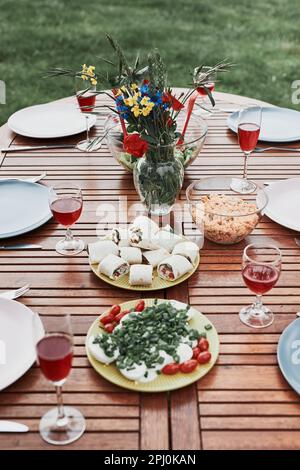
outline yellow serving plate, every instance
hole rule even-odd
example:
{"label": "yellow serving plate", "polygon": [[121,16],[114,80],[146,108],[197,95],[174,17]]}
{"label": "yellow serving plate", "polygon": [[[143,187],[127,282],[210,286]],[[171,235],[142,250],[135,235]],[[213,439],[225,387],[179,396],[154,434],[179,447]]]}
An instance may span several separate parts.
{"label": "yellow serving plate", "polygon": [[152,291],[161,289],[165,289],[179,284],[191,277],[193,273],[197,270],[200,260],[200,254],[198,254],[193,269],[178,279],[172,282],[163,279],[158,276],[157,272],[157,268],[153,268],[153,280],[151,286],[131,286],[129,283],[129,273],[116,280],[113,280],[108,277],[104,275],[99,273],[97,269],[98,267],[98,263],[94,264],[89,263],[92,270],[96,276],[105,282],[112,285],[112,286],[134,291]]}
{"label": "yellow serving plate", "polygon": [[[96,335],[103,330],[99,326],[99,321],[100,317],[108,313],[104,312],[98,319],[96,319],[89,329],[86,339],[86,350],[89,361],[97,373],[109,381],[121,387],[135,391],[146,392],[163,392],[178,389],[189,385],[206,375],[213,367],[217,359],[219,352],[219,340],[217,331],[209,319],[197,310],[193,308],[194,316],[189,323],[191,327],[196,329],[200,332],[206,332],[210,346],[209,350],[212,356],[209,363],[202,365],[199,364],[194,372],[187,374],[179,373],[170,376],[161,374],[154,381],[146,383],[134,382],[127,379],[122,375],[114,364],[106,365],[96,360],[90,353],[87,346],[90,335]],[[127,302],[120,304],[122,310],[133,308],[140,299]],[[146,306],[153,306],[155,299],[144,299]],[[213,327],[209,330],[205,330],[204,326],[209,324]],[[164,299],[158,299],[158,303],[168,302]]]}

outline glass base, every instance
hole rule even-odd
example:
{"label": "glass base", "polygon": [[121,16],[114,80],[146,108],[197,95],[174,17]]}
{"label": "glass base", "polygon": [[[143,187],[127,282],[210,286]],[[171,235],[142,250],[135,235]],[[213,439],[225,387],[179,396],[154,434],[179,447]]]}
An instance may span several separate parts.
{"label": "glass base", "polygon": [[73,442],[81,437],[86,427],[85,419],[79,410],[68,406],[64,408],[66,419],[61,422],[60,426],[57,425],[58,413],[57,407],[48,411],[42,418],[40,422],[39,429],[41,437],[47,442],[54,445],[64,445]]}
{"label": "glass base", "polygon": [[169,214],[173,206],[174,205],[162,204],[163,205],[155,204],[153,205],[152,205],[150,209],[147,206],[148,213],[152,215],[159,216],[163,216]]}
{"label": "glass base", "polygon": [[257,187],[255,183],[246,179],[234,178],[232,178],[231,184],[230,186],[231,190],[237,193],[244,194],[250,194],[256,191]]}
{"label": "glass base", "polygon": [[244,308],[240,310],[239,315],[241,321],[248,326],[254,328],[263,328],[267,327],[272,324],[274,320],[274,316],[271,310],[263,305],[258,305],[254,304]]}
{"label": "glass base", "polygon": [[100,142],[95,141],[95,142],[92,140],[85,140],[78,142],[76,146],[77,149],[84,152],[92,152],[96,151],[100,149],[102,145],[102,141]]}
{"label": "glass base", "polygon": [[85,244],[83,240],[75,238],[71,239],[73,240],[68,240],[64,239],[59,241],[56,245],[55,248],[58,253],[63,255],[70,256],[78,254],[84,250],[85,246]]}

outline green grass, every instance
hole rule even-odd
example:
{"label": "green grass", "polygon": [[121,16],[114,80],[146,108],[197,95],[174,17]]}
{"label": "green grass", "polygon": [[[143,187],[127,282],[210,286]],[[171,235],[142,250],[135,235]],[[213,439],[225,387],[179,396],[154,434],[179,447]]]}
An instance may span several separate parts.
{"label": "green grass", "polygon": [[299,32],[300,0],[151,0],[104,0],[69,0],[64,2],[60,0],[0,0],[0,78],[7,83],[7,105],[0,105],[0,123],[5,122],[10,114],[20,108],[73,94],[73,82],[66,78],[52,79],[41,79],[42,72],[54,66],[65,65],[75,67],[84,62],[98,66],[97,55],[111,57],[112,52],[104,37],[106,31],[115,36],[128,52],[128,56],[133,58],[137,49],[142,55],[155,46],[159,48],[168,66],[170,84],[174,86],[187,86],[190,81],[190,70],[201,63],[212,64],[225,57],[237,64],[235,69],[222,78],[222,82],[218,86],[219,90],[255,97],[278,105],[297,108],[291,101],[291,82],[300,78],[300,53]]}

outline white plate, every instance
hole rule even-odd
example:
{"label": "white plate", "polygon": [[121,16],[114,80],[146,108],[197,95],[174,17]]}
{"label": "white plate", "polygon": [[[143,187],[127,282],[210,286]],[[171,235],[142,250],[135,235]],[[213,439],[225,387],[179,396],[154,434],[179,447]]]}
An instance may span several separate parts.
{"label": "white plate", "polygon": [[36,321],[33,320],[34,314],[29,308],[18,302],[6,299],[0,298],[0,390],[2,390],[10,385],[17,380],[31,367],[35,360],[36,356],[34,341],[43,336],[43,327],[41,321],[38,316]]}
{"label": "white plate", "polygon": [[[16,133],[27,137],[36,138],[59,138],[74,135],[82,132],[86,130],[86,115],[82,113],[75,106],[65,105],[46,104],[29,107],[18,111],[11,116],[8,121],[9,128]],[[96,123],[97,116],[90,114],[88,115],[89,129]]]}
{"label": "white plate", "polygon": [[36,183],[14,180],[6,180],[0,181],[0,239],[16,236],[30,231],[40,226],[49,220],[52,216],[48,201],[49,191],[48,187]]}
{"label": "white plate", "polygon": [[[272,107],[262,107],[262,122],[259,139],[260,141],[273,142],[291,142],[300,140],[300,112],[286,108]],[[227,124],[230,129],[236,133],[237,130],[239,111],[236,111],[228,116],[227,120]]]}
{"label": "white plate", "polygon": [[270,184],[266,190],[269,200],[269,201],[265,210],[265,214],[274,221],[292,230],[300,231],[300,214],[299,210],[300,206],[300,178],[293,178]]}

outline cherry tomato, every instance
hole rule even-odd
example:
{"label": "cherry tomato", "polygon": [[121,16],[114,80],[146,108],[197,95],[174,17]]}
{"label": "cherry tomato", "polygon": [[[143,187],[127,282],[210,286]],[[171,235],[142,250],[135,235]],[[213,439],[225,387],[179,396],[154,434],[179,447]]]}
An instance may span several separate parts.
{"label": "cherry tomato", "polygon": [[170,279],[174,279],[174,275],[171,271],[169,274],[169,277]]}
{"label": "cherry tomato", "polygon": [[107,324],[106,324],[104,328],[107,333],[112,333],[116,325],[113,323],[109,323]]}
{"label": "cherry tomato", "polygon": [[115,316],[115,321],[119,323],[121,319],[129,313],[129,311],[126,311],[122,312]]}
{"label": "cherry tomato", "polygon": [[169,375],[173,375],[179,372],[180,368],[179,364],[175,363],[170,363],[163,367],[162,372],[164,374]]}
{"label": "cherry tomato", "polygon": [[208,363],[211,359],[211,353],[208,351],[203,351],[198,355],[197,360],[199,364],[204,364]]}
{"label": "cherry tomato", "polygon": [[209,348],[209,343],[207,339],[203,337],[201,337],[198,343],[198,346],[201,352],[203,351],[207,351]]}
{"label": "cherry tomato", "polygon": [[110,314],[114,315],[114,316],[120,313],[121,309],[120,305],[113,305],[110,310]]}
{"label": "cherry tomato", "polygon": [[146,301],[143,300],[139,301],[135,307],[135,311],[138,312],[142,312],[144,310],[145,306],[145,302]]}
{"label": "cherry tomato", "polygon": [[195,347],[194,349],[193,347],[193,356],[191,356],[195,359],[197,359],[197,358],[200,353],[201,352],[199,347]]}
{"label": "cherry tomato", "polygon": [[189,373],[193,371],[196,367],[198,364],[197,360],[195,359],[191,359],[187,361],[186,361],[180,365],[180,371],[183,373]]}
{"label": "cherry tomato", "polygon": [[113,316],[110,312],[108,315],[106,315],[100,319],[100,321],[102,324],[103,325],[109,324],[109,323],[113,322],[114,318],[114,314]]}

